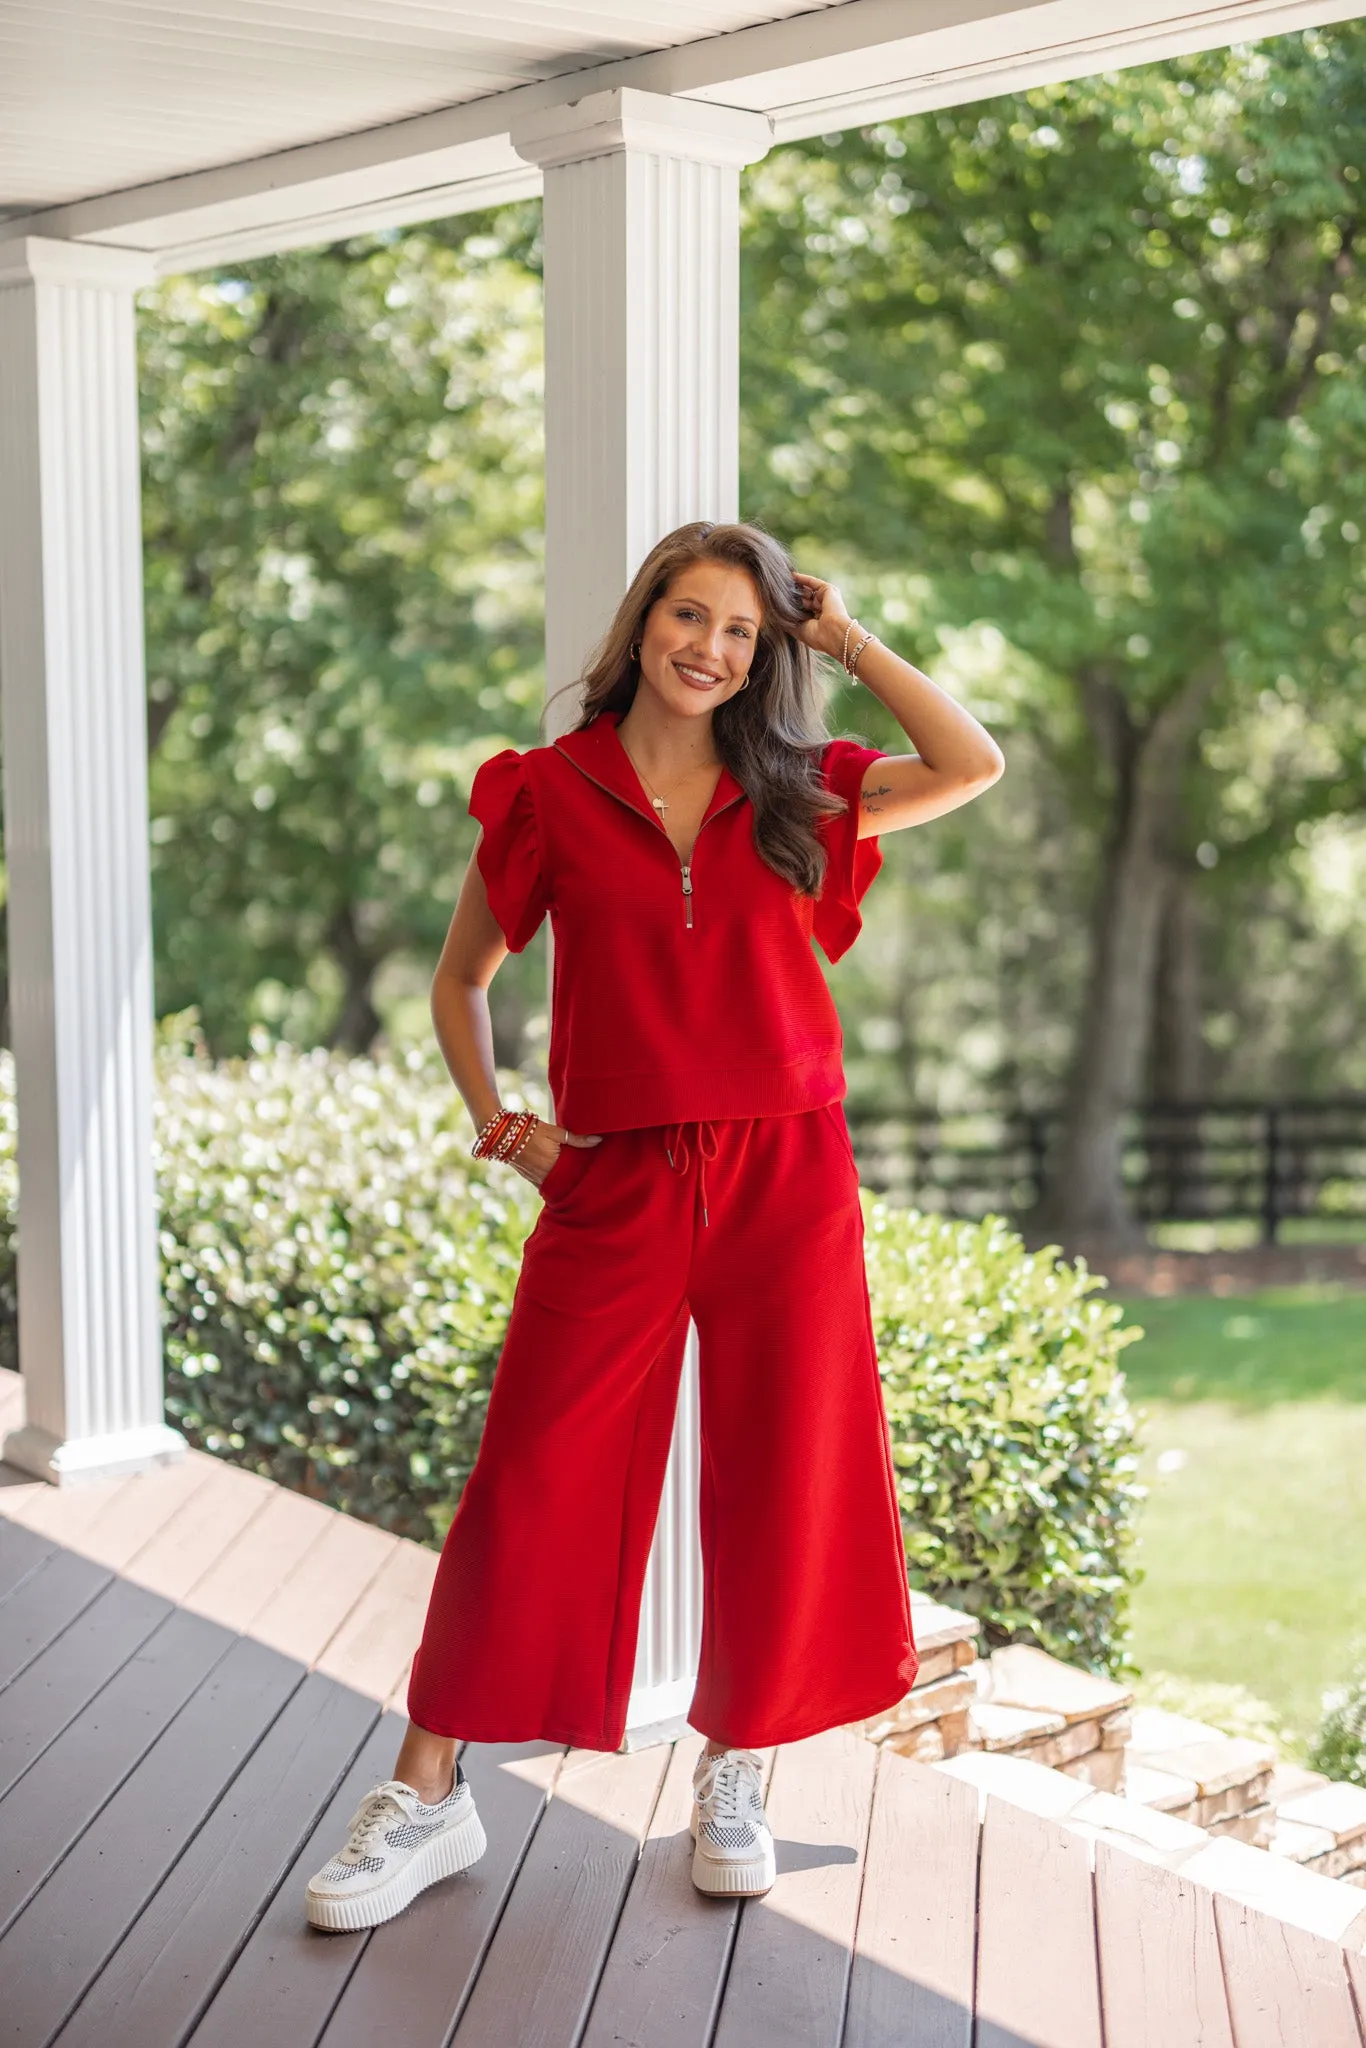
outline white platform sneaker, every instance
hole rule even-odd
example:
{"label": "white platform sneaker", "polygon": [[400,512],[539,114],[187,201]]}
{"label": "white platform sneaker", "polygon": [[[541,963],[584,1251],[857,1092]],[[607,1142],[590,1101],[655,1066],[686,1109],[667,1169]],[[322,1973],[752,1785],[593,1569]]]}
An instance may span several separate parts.
{"label": "white platform sneaker", "polygon": [[352,1930],[378,1925],[400,1912],[428,1885],[471,1866],[484,1852],[487,1842],[468,1783],[457,1769],[456,1782],[446,1800],[425,1806],[414,1789],[397,1780],[385,1781],[367,1793],[348,1823],[348,1838],[340,1852],[309,1880],[305,1897],[307,1919],[313,1926],[333,1931]]}
{"label": "white platform sneaker", "polygon": [[692,1869],[693,1883],[701,1892],[718,1896],[758,1896],[773,1886],[776,1876],[775,1844],[764,1813],[761,1758],[750,1750],[732,1749],[716,1756],[701,1755],[693,1775],[694,1803],[690,1828],[695,1842]]}

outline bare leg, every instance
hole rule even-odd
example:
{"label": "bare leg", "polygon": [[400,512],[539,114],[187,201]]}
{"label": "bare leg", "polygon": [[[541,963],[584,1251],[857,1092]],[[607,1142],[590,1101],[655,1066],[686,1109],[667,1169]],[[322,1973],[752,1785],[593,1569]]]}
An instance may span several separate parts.
{"label": "bare leg", "polygon": [[424,1804],[432,1804],[445,1798],[451,1792],[454,1782],[456,1740],[429,1732],[410,1721],[393,1772],[394,1778],[414,1789]]}

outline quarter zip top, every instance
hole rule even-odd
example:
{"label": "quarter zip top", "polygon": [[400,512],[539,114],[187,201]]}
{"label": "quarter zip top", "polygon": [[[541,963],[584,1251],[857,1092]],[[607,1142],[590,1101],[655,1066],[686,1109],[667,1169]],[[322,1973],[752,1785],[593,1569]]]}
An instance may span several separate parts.
{"label": "quarter zip top", "polygon": [[743,787],[724,765],[708,806],[699,824],[689,856],[686,860],[678,853],[659,814],[647,800],[639,778],[612,724],[610,728],[616,750],[631,786],[623,787],[621,778],[610,773],[610,754],[604,763],[608,779],[592,770],[577,753],[571,751],[560,742],[555,743],[588,780],[621,801],[643,818],[666,839],[680,863],[685,929],[692,930],[694,926],[693,898],[695,894],[692,867],[700,834],[718,813],[743,800],[746,793]]}
{"label": "quarter zip top", "polygon": [[[845,1093],[840,1020],[811,940],[835,959],[859,929],[858,901],[881,863],[877,839],[857,840],[861,776],[880,755],[854,742],[831,741],[820,755],[821,777],[843,806],[817,826],[828,857],[821,895],[802,894],[764,861],[754,842],[752,806],[740,781],[724,767],[686,857],[677,852],[615,730],[616,714],[600,714],[588,726],[522,754],[509,747],[481,764],[471,789],[470,810],[483,828],[476,856],[491,911],[511,951],[521,951],[548,916],[555,938],[548,1071],[555,1120],[582,1134],[796,1112],[840,1100]],[[675,859],[661,863],[642,830],[662,836]]]}

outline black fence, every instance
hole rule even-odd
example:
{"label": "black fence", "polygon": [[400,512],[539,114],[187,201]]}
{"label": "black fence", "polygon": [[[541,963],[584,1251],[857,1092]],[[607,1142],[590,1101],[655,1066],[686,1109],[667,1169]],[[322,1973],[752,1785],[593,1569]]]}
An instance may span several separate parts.
{"label": "black fence", "polygon": [[[1342,1224],[1366,1219],[1366,1096],[1311,1100],[1154,1103],[1132,1113],[1124,1139],[1123,1168],[1134,1213],[1146,1222],[1256,1220],[1264,1242],[1274,1242],[1282,1223],[1295,1218]],[[846,1115],[862,1179],[867,1186],[913,1205],[972,1220],[988,1213],[1022,1216],[1037,1199],[1058,1125],[1057,1113],[979,1113],[941,1118],[918,1110],[876,1110],[846,1102]]]}

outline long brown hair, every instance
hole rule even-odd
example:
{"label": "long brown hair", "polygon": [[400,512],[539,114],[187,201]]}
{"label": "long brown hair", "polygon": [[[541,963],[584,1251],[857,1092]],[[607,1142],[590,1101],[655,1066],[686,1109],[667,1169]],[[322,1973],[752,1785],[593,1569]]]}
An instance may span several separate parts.
{"label": "long brown hair", "polygon": [[715,708],[713,727],[718,755],[746,792],[754,811],[753,843],[764,862],[803,894],[819,894],[827,858],[817,833],[818,819],[838,813],[843,806],[820,783],[819,754],[830,737],[824,719],[824,692],[813,651],[796,636],[809,616],[802,604],[788,553],[775,538],[756,526],[697,521],[678,528],[659,541],[641,565],[579,682],[562,688],[583,688],[583,712],[574,730],[583,730],[603,711],[626,713],[634,699],[642,671],[633,649],[641,638],[650,608],[664,597],[680,573],[699,562],[716,562],[747,572],[760,599],[761,618],[747,687]]}

